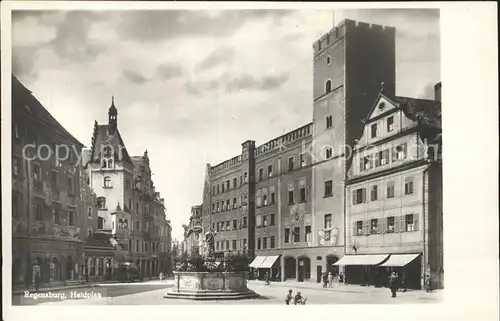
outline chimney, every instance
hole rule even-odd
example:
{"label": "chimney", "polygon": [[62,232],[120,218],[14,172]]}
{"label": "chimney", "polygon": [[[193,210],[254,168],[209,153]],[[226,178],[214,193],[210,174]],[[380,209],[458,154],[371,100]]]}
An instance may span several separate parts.
{"label": "chimney", "polygon": [[440,102],[441,102],[441,93],[442,83],[440,82],[434,86],[434,100]]}

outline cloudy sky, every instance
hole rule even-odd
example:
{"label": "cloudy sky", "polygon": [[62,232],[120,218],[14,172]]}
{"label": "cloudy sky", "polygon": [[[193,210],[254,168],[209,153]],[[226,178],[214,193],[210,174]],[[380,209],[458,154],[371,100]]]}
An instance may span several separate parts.
{"label": "cloudy sky", "polygon": [[308,11],[303,10],[209,11],[32,11],[14,12],[12,18],[13,72],[34,94],[59,122],[84,144],[89,147],[94,120],[105,124],[112,94],[118,111],[118,126],[130,154],[141,155],[147,148],[152,163],[155,185],[167,202],[167,218],[172,220],[174,237],[182,237],[182,225],[188,221],[191,205],[201,203],[205,163],[216,164],[239,154],[242,142],[251,139],[260,144],[312,120],[312,43],[344,18],[348,18],[397,27],[397,95],[432,99],[432,87],[440,78],[440,49],[439,12],[435,10],[378,10]]}

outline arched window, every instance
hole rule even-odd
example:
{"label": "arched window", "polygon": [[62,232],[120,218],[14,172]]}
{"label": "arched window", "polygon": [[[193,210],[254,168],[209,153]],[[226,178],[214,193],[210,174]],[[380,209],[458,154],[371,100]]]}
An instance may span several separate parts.
{"label": "arched window", "polygon": [[92,258],[90,259],[89,270],[89,275],[91,276],[95,276],[95,272],[96,258]]}
{"label": "arched window", "polygon": [[97,205],[99,209],[105,209],[106,207],[106,199],[103,197],[98,197],[97,200]]}
{"label": "arched window", "polygon": [[330,65],[331,61],[331,56],[327,56],[326,61],[326,65]]}
{"label": "arched window", "polygon": [[331,80],[327,80],[325,84],[325,93],[327,93],[331,92],[332,88],[332,84]]}
{"label": "arched window", "polygon": [[119,219],[118,226],[118,228],[121,228],[119,229],[123,228],[123,220],[121,219]]}
{"label": "arched window", "polygon": [[59,261],[55,258],[54,257],[51,261],[50,266],[50,279],[51,281],[55,281],[59,280],[60,274],[60,268]]}
{"label": "arched window", "polygon": [[92,229],[90,226],[87,231],[87,236],[89,239],[92,235]]}
{"label": "arched window", "polygon": [[128,229],[128,219],[125,219],[123,224],[123,228],[126,229]]}
{"label": "arched window", "polygon": [[34,284],[36,275],[38,273],[40,277],[40,280],[42,280],[42,275],[41,271],[42,259],[39,257],[38,257],[33,261],[32,270],[32,281]]}
{"label": "arched window", "polygon": [[104,178],[104,187],[111,187],[111,177],[107,176],[105,177]]}
{"label": "arched window", "polygon": [[88,217],[91,218],[92,216],[92,208],[93,207],[89,206],[87,211],[88,213]]}
{"label": "arched window", "polygon": [[108,159],[107,162],[107,168],[113,168],[113,159]]}

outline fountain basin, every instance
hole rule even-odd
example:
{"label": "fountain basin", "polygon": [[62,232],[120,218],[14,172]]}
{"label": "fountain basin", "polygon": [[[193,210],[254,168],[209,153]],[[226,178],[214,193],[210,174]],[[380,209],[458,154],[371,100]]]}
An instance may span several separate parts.
{"label": "fountain basin", "polygon": [[163,298],[189,299],[192,300],[231,300],[257,298],[258,294],[247,288],[247,272],[174,272],[174,286]]}

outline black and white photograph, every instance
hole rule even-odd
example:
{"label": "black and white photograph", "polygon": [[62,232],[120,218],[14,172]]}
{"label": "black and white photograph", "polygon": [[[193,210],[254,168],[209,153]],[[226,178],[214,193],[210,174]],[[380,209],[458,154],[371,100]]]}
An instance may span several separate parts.
{"label": "black and white photograph", "polygon": [[[2,192],[11,202],[9,222],[3,229],[11,229],[10,259],[4,262],[3,272],[10,274],[11,306],[140,305],[219,305],[440,304],[444,301],[445,281],[443,163],[447,164],[448,132],[442,128],[450,108],[442,110],[442,60],[441,11],[439,7],[393,8],[364,7],[298,8],[220,8],[206,4],[189,8],[96,8],[92,7],[11,9],[10,20],[11,35],[10,102],[10,117],[10,154],[2,156],[2,174],[12,179],[7,186],[2,182]],[[474,282],[476,271],[462,276],[465,282]],[[12,162],[7,173],[3,159]]]}

